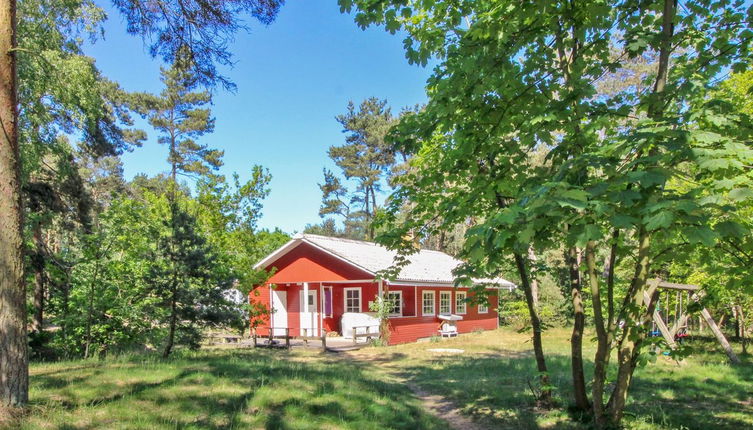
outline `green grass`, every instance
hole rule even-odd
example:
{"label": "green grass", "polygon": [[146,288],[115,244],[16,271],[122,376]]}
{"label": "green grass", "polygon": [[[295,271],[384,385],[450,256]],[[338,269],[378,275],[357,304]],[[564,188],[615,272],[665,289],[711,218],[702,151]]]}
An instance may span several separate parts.
{"label": "green grass", "polygon": [[[550,375],[561,407],[548,411],[535,409],[529,382],[535,386],[537,374],[528,335],[502,329],[494,332],[467,335],[433,344],[403,345],[384,350],[363,350],[360,355],[389,354],[390,360],[383,361],[381,368],[385,375],[411,382],[431,392],[447,395],[467,414],[500,428],[555,428],[559,429],[588,428],[582,421],[587,421],[587,417],[574,416],[567,407],[572,400],[569,330],[553,329],[546,332],[544,342]],[[630,429],[733,429],[753,428],[753,362],[745,356],[743,365],[732,367],[714,341],[695,341],[695,354],[679,363],[663,355],[655,362],[637,370],[624,423]],[[587,377],[592,374],[595,345],[588,340],[584,344]],[[428,350],[439,347],[465,349],[462,355],[436,354]]]}
{"label": "green grass", "polygon": [[370,376],[361,365],[335,362],[308,351],[290,354],[282,351],[252,350],[219,350],[180,354],[168,360],[139,358],[100,362],[74,362],[32,365],[30,415],[19,424],[21,429],[193,429],[259,428],[278,429],[371,429],[394,428],[398,429],[435,428],[440,422],[423,411],[419,404],[405,387]]}
{"label": "green grass", "polygon": [[[552,378],[562,407],[548,411],[536,409],[527,383],[537,380],[528,335],[504,329],[451,339],[390,347],[368,348],[349,354],[323,354],[315,350],[272,351],[266,350],[213,350],[193,352],[180,351],[167,361],[153,356],[137,356],[101,361],[79,361],[31,365],[31,404],[28,415],[11,428],[32,429],[321,429],[446,429],[448,425],[427,413],[408,388],[406,382],[451,399],[469,416],[498,428],[551,428],[564,429],[589,428],[567,409],[571,396],[568,330],[558,328],[547,332],[544,339]],[[665,357],[637,371],[625,422],[629,429],[753,429],[753,364],[748,357],[741,366],[730,366],[712,341],[695,345],[702,351],[679,363]],[[461,348],[466,353],[455,355],[430,352],[434,348]],[[593,358],[593,345],[587,341],[584,350],[585,358]],[[587,375],[593,368],[588,361]]]}

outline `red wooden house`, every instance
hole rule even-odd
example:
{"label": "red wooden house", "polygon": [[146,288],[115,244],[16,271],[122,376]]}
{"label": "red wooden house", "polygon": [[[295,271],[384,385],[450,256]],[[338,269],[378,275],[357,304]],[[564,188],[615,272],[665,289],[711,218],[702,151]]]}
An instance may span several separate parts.
{"label": "red wooden house", "polygon": [[454,287],[453,271],[461,262],[442,252],[423,250],[409,257],[409,262],[393,281],[376,280],[377,272],[391,267],[396,253],[374,243],[306,234],[299,235],[258,263],[255,267],[275,271],[268,282],[252,291],[250,299],[268,307],[272,312],[256,331],[260,335],[268,335],[271,327],[275,335],[287,333],[291,336],[320,336],[333,331],[348,337],[352,335],[352,327],[378,324],[369,310],[370,303],[385,292],[392,305],[393,314],[390,318],[390,344],[411,342],[436,335],[443,321],[450,320],[459,333],[498,328],[497,294],[500,289],[513,289],[515,285],[502,279],[483,281],[490,286],[488,307],[467,302],[472,294],[467,288]]}

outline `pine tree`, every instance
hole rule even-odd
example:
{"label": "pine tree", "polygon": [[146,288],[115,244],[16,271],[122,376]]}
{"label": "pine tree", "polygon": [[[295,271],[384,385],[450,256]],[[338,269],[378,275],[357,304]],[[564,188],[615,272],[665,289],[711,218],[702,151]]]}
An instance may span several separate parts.
{"label": "pine tree", "polygon": [[395,164],[395,152],[386,139],[386,135],[395,120],[386,101],[371,97],[363,101],[357,109],[353,101],[349,102],[346,113],[336,117],[346,135],[345,144],[338,146],[331,146],[328,151],[329,156],[341,170],[345,180],[355,180],[355,189],[350,191],[336,175],[327,169],[324,170],[324,183],[319,185],[323,195],[323,202],[319,216],[340,215],[345,218],[346,230],[352,232],[353,236],[373,238],[374,232],[370,224],[376,213],[378,207],[377,196],[382,190],[385,179]]}
{"label": "pine tree", "polygon": [[198,176],[207,175],[222,166],[223,151],[211,149],[198,143],[196,139],[214,130],[214,120],[207,105],[211,104],[211,94],[207,91],[194,91],[196,87],[196,79],[191,73],[190,65],[179,59],[169,68],[161,68],[162,80],[165,87],[159,96],[145,96],[146,100],[145,104],[149,106],[148,119],[151,126],[160,133],[158,143],[168,146],[168,159],[171,181],[177,186],[177,175],[190,176]]}
{"label": "pine tree", "polygon": [[199,269],[182,257],[191,253],[190,248],[195,247],[198,239],[191,225],[193,219],[180,207],[178,175],[190,177],[209,176],[222,165],[223,151],[210,149],[205,145],[199,144],[196,139],[214,130],[214,120],[207,105],[211,103],[211,95],[207,90],[195,91],[197,80],[192,73],[190,61],[179,56],[171,67],[161,69],[163,83],[165,87],[159,96],[144,95],[145,105],[151,107],[148,117],[149,122],[160,134],[158,142],[168,147],[168,156],[170,185],[167,195],[170,212],[168,221],[169,235],[161,241],[161,255],[167,263],[161,270],[165,272],[158,288],[161,293],[168,295],[165,303],[169,309],[168,334],[162,356],[168,357],[173,349],[180,310],[178,304],[191,288],[187,280],[196,276],[194,272]]}

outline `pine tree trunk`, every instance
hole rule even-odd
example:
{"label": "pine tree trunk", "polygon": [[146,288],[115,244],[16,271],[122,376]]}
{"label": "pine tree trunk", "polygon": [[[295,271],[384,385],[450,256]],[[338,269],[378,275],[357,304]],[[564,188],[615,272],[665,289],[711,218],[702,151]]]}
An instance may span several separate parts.
{"label": "pine tree trunk", "polygon": [[540,379],[541,390],[537,399],[541,406],[549,408],[552,404],[552,400],[550,384],[541,337],[542,331],[541,323],[538,310],[534,304],[536,300],[533,296],[533,292],[529,280],[528,274],[524,257],[519,253],[515,253],[514,257],[524,291],[528,308],[533,331],[533,339],[534,352]]}
{"label": "pine tree trunk", "polygon": [[[177,139],[175,131],[171,129],[170,134],[170,147],[169,145],[172,184],[171,185],[171,191],[168,197],[170,208],[170,226],[171,230],[170,245],[170,250],[171,258],[175,257],[175,245],[177,238],[176,217],[177,219],[177,172],[178,168],[177,163]],[[167,358],[171,353],[173,347],[177,322],[177,291],[178,287],[177,278],[177,264],[172,260],[171,293],[170,304],[169,329],[165,347],[163,351],[163,358]]]}
{"label": "pine tree trunk", "polygon": [[90,357],[90,351],[93,338],[92,337],[91,329],[93,324],[94,310],[94,300],[96,293],[102,253],[100,248],[101,244],[97,243],[98,248],[95,254],[96,261],[93,274],[90,280],[89,296],[88,298],[86,327],[85,332],[85,340],[84,357],[85,359]]}
{"label": "pine tree trunk", "polygon": [[175,334],[177,322],[177,286],[174,284],[171,297],[171,311],[169,323],[169,329],[167,341],[163,353],[163,358],[167,358],[171,353],[174,343]]}
{"label": "pine tree trunk", "polygon": [[71,269],[67,268],[65,271],[65,279],[61,287],[62,291],[61,310],[62,314],[61,323],[61,334],[64,340],[68,335],[67,325],[66,322],[68,319],[69,312],[70,290],[70,273]]}
{"label": "pine tree trunk", "polygon": [[34,312],[31,330],[33,332],[41,332],[43,328],[45,297],[45,274],[44,249],[42,236],[41,223],[37,221],[34,226],[33,237],[35,245],[35,252],[33,261],[34,277]]}
{"label": "pine tree trunk", "polygon": [[28,400],[28,358],[23,258],[22,215],[20,185],[20,162],[17,129],[16,55],[14,50],[16,46],[15,24],[16,0],[0,0],[0,408],[24,406]]}

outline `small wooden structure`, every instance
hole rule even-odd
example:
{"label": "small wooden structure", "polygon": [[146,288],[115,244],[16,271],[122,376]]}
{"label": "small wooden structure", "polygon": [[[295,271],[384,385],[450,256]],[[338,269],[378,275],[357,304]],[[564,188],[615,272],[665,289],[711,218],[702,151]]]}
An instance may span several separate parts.
{"label": "small wooden structure", "polygon": [[[379,338],[379,334],[378,327],[376,332],[371,331],[372,326],[353,326],[353,344],[356,345],[359,338],[366,338],[367,342],[373,339]],[[363,329],[364,330],[359,332],[359,329]]]}
{"label": "small wooden structure", "polygon": [[243,337],[238,335],[230,334],[222,332],[210,332],[207,337],[208,341],[212,344],[236,344],[240,343],[243,339]]}
{"label": "small wooden structure", "polygon": [[[702,292],[699,286],[695,285],[671,283],[657,278],[652,281],[652,290],[657,290],[657,300],[660,305],[662,292],[666,294],[666,305],[663,316],[659,306],[654,309],[653,318],[654,323],[672,350],[677,348],[676,338],[686,330],[688,319],[690,315],[687,308],[691,302],[699,302]],[[732,349],[731,346],[706,308],[702,308],[700,314],[711,329],[720,344],[732,363],[738,364],[741,362]],[[674,319],[670,320],[669,294],[673,290],[676,294]],[[649,307],[652,302],[652,297],[644,291],[644,303]]]}
{"label": "small wooden structure", "polygon": [[[290,336],[290,328],[278,328],[272,329],[272,327],[257,327],[262,328],[268,332],[263,336],[258,336],[256,329],[252,330],[253,343],[254,347],[285,348],[290,350],[292,338],[293,339],[303,340],[306,344],[309,341],[321,341],[323,350],[327,351],[326,334],[319,336],[313,335],[313,329],[311,335],[306,331],[304,336]],[[284,339],[284,346],[281,344],[276,342],[275,339]],[[258,339],[266,339],[266,343],[260,343]],[[284,331],[284,334],[274,334],[280,331]]]}

